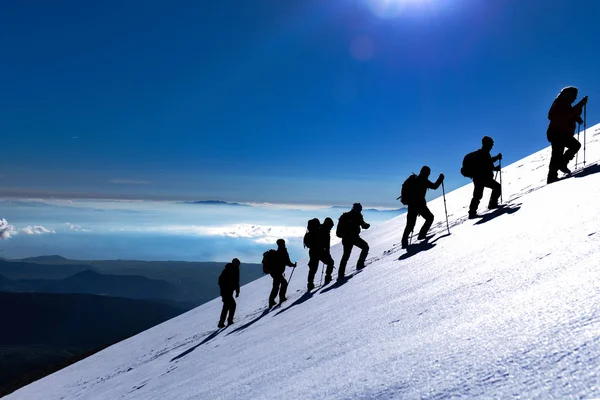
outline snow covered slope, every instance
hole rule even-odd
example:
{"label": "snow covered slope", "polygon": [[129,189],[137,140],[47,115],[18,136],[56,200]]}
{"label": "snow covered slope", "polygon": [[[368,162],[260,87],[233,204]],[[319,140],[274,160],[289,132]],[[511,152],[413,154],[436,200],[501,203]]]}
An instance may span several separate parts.
{"label": "snow covered slope", "polygon": [[[305,295],[307,270],[305,260],[300,262],[291,282],[288,301],[280,308],[264,311],[272,280],[267,276],[242,288],[235,325],[222,330],[215,329],[222,302],[216,299],[11,394],[7,399],[199,399],[446,398],[454,396],[500,398],[519,396],[526,398],[600,397],[600,172],[600,125],[588,129],[587,168],[569,179],[545,186],[550,149],[545,149],[503,169],[505,209],[489,213],[482,220],[465,220],[473,185],[468,185],[446,195],[452,235],[446,233],[442,198],[429,203],[436,218],[429,243],[417,245],[411,254],[399,249],[405,214],[361,235],[371,244],[367,268],[357,274],[354,269],[358,249],[349,262],[349,280],[342,285],[330,285]],[[331,249],[337,264],[341,257],[340,245]],[[480,210],[484,209],[490,194],[487,189]],[[507,155],[511,149],[496,148]]]}

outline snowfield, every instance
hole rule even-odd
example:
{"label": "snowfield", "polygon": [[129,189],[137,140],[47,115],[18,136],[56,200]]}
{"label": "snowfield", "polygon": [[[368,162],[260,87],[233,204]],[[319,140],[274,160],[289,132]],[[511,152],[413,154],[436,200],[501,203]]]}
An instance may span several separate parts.
{"label": "snowfield", "polygon": [[[407,215],[400,216],[361,234],[371,247],[366,268],[357,273],[354,268],[359,251],[356,247],[348,265],[349,278],[343,285],[331,284],[306,294],[307,260],[300,261],[291,281],[287,301],[281,307],[265,310],[272,280],[268,276],[242,287],[234,325],[218,331],[216,327],[221,307],[220,298],[122,342],[13,393],[6,399],[157,399],[443,399],[453,397],[509,398],[600,398],[600,230],[600,124],[587,130],[587,166],[582,170],[580,150],[580,170],[571,177],[548,186],[545,182],[550,152],[549,147],[503,169],[503,197],[506,207],[476,220],[466,219],[472,183],[446,195],[451,234],[447,234],[442,197],[428,203],[436,218],[431,233],[436,235],[408,253],[399,246]],[[341,257],[341,245],[331,248],[337,266]],[[479,211],[484,211],[491,191],[486,189]],[[492,152],[509,153],[510,149],[494,148]],[[424,223],[420,217],[416,230]]]}

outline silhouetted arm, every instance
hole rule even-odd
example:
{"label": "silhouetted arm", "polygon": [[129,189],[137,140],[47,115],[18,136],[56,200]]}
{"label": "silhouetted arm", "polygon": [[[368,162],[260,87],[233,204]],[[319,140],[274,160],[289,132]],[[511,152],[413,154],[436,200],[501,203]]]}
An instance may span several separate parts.
{"label": "silhouetted arm", "polygon": [[431,181],[427,180],[427,185],[428,189],[437,190],[442,183],[444,178],[443,174],[440,174],[440,175],[434,184]]}
{"label": "silhouetted arm", "polygon": [[296,265],[296,264],[291,262],[288,251],[287,252],[287,248],[285,251],[285,265],[291,267],[295,267]]}
{"label": "silhouetted arm", "polygon": [[365,222],[362,214],[359,214],[359,218],[360,218],[358,222],[362,229],[369,229],[370,225],[370,224]]}

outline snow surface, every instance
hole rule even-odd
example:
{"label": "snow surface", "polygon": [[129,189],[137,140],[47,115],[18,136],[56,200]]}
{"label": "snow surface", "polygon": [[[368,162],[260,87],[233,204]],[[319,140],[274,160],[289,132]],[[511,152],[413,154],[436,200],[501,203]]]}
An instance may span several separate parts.
{"label": "snow surface", "polygon": [[[367,268],[357,274],[354,269],[358,248],[349,262],[349,280],[341,286],[330,285],[305,295],[307,260],[300,261],[291,281],[288,300],[281,308],[265,311],[271,280],[268,276],[242,287],[235,324],[219,332],[216,327],[222,301],[215,300],[120,343],[9,395],[7,399],[328,399],[415,398],[440,399],[455,397],[591,398],[600,396],[600,236],[598,224],[600,217],[600,125],[588,129],[587,168],[579,175],[545,186],[550,151],[549,147],[503,169],[505,210],[493,211],[480,221],[465,219],[472,190],[471,184],[446,195],[451,233],[447,236],[442,197],[428,203],[437,219],[431,231],[436,235],[412,254],[400,249],[399,242],[406,218],[404,214],[362,234],[371,247]],[[337,264],[342,253],[339,245],[331,249]],[[486,190],[480,211],[484,210],[491,191]],[[508,154],[510,149],[494,149]]]}

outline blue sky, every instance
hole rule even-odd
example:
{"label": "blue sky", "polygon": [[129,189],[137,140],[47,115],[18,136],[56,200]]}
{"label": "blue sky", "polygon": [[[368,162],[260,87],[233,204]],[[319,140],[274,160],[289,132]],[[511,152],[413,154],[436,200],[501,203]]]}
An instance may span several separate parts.
{"label": "blue sky", "polygon": [[58,1],[5,2],[0,13],[0,37],[4,46],[0,66],[0,125],[3,155],[0,161],[0,196],[117,197],[179,199],[213,199],[275,203],[350,204],[356,200],[368,205],[395,207],[402,180],[425,163],[448,177],[447,190],[469,183],[458,173],[463,154],[480,146],[481,135],[492,135],[507,164],[546,146],[547,109],[562,86],[574,85],[590,97],[588,125],[595,124],[600,111],[597,56],[599,1],[574,0],[491,1],[487,0],[413,0],[392,5],[404,9],[392,18],[373,11],[380,0],[232,1],[119,1],[100,2]]}

